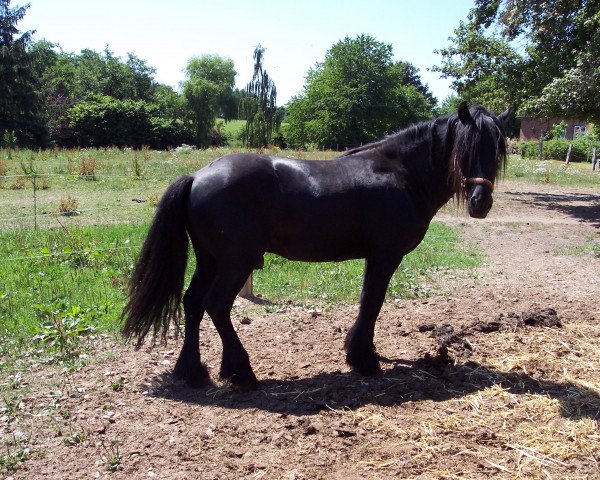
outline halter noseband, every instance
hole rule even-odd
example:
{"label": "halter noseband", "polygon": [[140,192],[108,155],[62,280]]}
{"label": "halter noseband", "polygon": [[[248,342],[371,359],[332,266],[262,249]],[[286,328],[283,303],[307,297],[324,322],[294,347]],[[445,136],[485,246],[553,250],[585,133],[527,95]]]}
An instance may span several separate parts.
{"label": "halter noseband", "polygon": [[465,178],[464,181],[465,184],[471,183],[476,184],[481,184],[486,185],[490,189],[490,193],[492,193],[494,189],[494,184],[489,180],[485,178],[480,177],[477,177],[473,178]]}

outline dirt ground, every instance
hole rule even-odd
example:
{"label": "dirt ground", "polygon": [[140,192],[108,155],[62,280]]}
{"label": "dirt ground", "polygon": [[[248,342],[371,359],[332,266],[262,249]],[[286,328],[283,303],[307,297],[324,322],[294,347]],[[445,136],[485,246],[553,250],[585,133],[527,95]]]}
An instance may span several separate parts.
{"label": "dirt ground", "polygon": [[[600,192],[582,188],[529,185],[505,180],[495,195],[495,205],[487,220],[473,220],[447,209],[436,220],[463,226],[464,238],[476,243],[485,255],[485,263],[477,270],[442,273],[430,281],[437,294],[426,299],[386,302],[380,315],[375,337],[384,372],[368,379],[352,373],[344,363],[343,339],[357,312],[357,305],[333,306],[318,310],[288,304],[272,314],[255,302],[238,300],[235,309],[235,322],[261,384],[257,391],[240,393],[217,381],[221,345],[209,319],[203,321],[202,353],[216,382],[213,387],[195,390],[174,382],[170,376],[180,345],[173,339],[167,346],[139,352],[108,337],[102,340],[93,360],[77,372],[32,363],[13,388],[25,392],[12,415],[5,410],[0,422],[2,437],[26,448],[26,459],[3,476],[14,479],[152,478],[163,479],[388,479],[495,478],[600,479],[600,309],[599,256],[576,249],[591,242],[600,242]],[[529,325],[530,313],[553,309],[560,324]],[[447,332],[454,341],[446,342],[448,359],[440,358],[439,332]]]}

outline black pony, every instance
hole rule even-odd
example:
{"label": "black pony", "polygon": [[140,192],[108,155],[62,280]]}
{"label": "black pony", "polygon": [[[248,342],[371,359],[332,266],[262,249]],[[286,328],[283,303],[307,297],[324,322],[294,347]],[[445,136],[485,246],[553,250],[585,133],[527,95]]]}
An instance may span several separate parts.
{"label": "black pony", "polygon": [[[316,262],[364,258],[366,262],[358,317],[345,339],[346,361],[358,372],[367,375],[377,372],[380,366],[373,342],[374,328],[390,279],[404,256],[421,242],[435,213],[454,195],[460,202],[466,199],[469,215],[484,218],[492,207],[492,193],[497,173],[505,165],[506,149],[503,127],[509,111],[497,117],[478,105],[470,108],[463,102],[456,113],[411,127],[373,143],[349,151],[331,161],[306,161],[255,154],[231,154],[218,159],[194,174],[181,177],[169,187],[161,200],[131,279],[128,302],[122,314],[126,319],[123,331],[127,337],[136,336],[139,347],[150,330],[165,339],[172,319],[178,319],[182,300],[184,309],[185,335],[182,349],[173,374],[196,387],[211,382],[206,368],[201,362],[199,343],[200,322],[205,311],[209,314],[222,340],[223,348],[220,376],[243,388],[256,387],[257,380],[251,368],[248,355],[231,323],[230,312],[236,295],[253,269],[262,268],[264,252],[271,252],[293,260]],[[190,236],[198,265],[191,282],[182,298],[184,275]]]}

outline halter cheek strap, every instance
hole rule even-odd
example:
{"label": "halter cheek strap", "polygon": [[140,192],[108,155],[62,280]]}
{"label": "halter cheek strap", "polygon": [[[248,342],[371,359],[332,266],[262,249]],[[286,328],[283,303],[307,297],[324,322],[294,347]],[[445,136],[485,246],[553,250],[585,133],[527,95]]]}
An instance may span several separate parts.
{"label": "halter cheek strap", "polygon": [[477,177],[473,178],[465,178],[464,181],[465,184],[471,183],[476,184],[481,184],[485,185],[490,189],[490,193],[493,192],[494,188],[494,184],[489,180],[485,178],[480,177]]}

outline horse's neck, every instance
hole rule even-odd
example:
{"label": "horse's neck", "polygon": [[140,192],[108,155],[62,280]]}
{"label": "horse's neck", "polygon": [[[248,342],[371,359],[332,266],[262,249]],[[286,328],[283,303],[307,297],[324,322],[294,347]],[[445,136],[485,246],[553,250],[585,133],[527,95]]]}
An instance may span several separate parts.
{"label": "horse's neck", "polygon": [[451,199],[454,193],[450,180],[449,163],[451,154],[446,137],[446,127],[434,126],[432,133],[429,138],[423,137],[416,141],[412,147],[400,160],[410,178],[409,185],[413,185],[411,192],[416,204],[423,209],[423,213],[433,217],[438,210]]}

